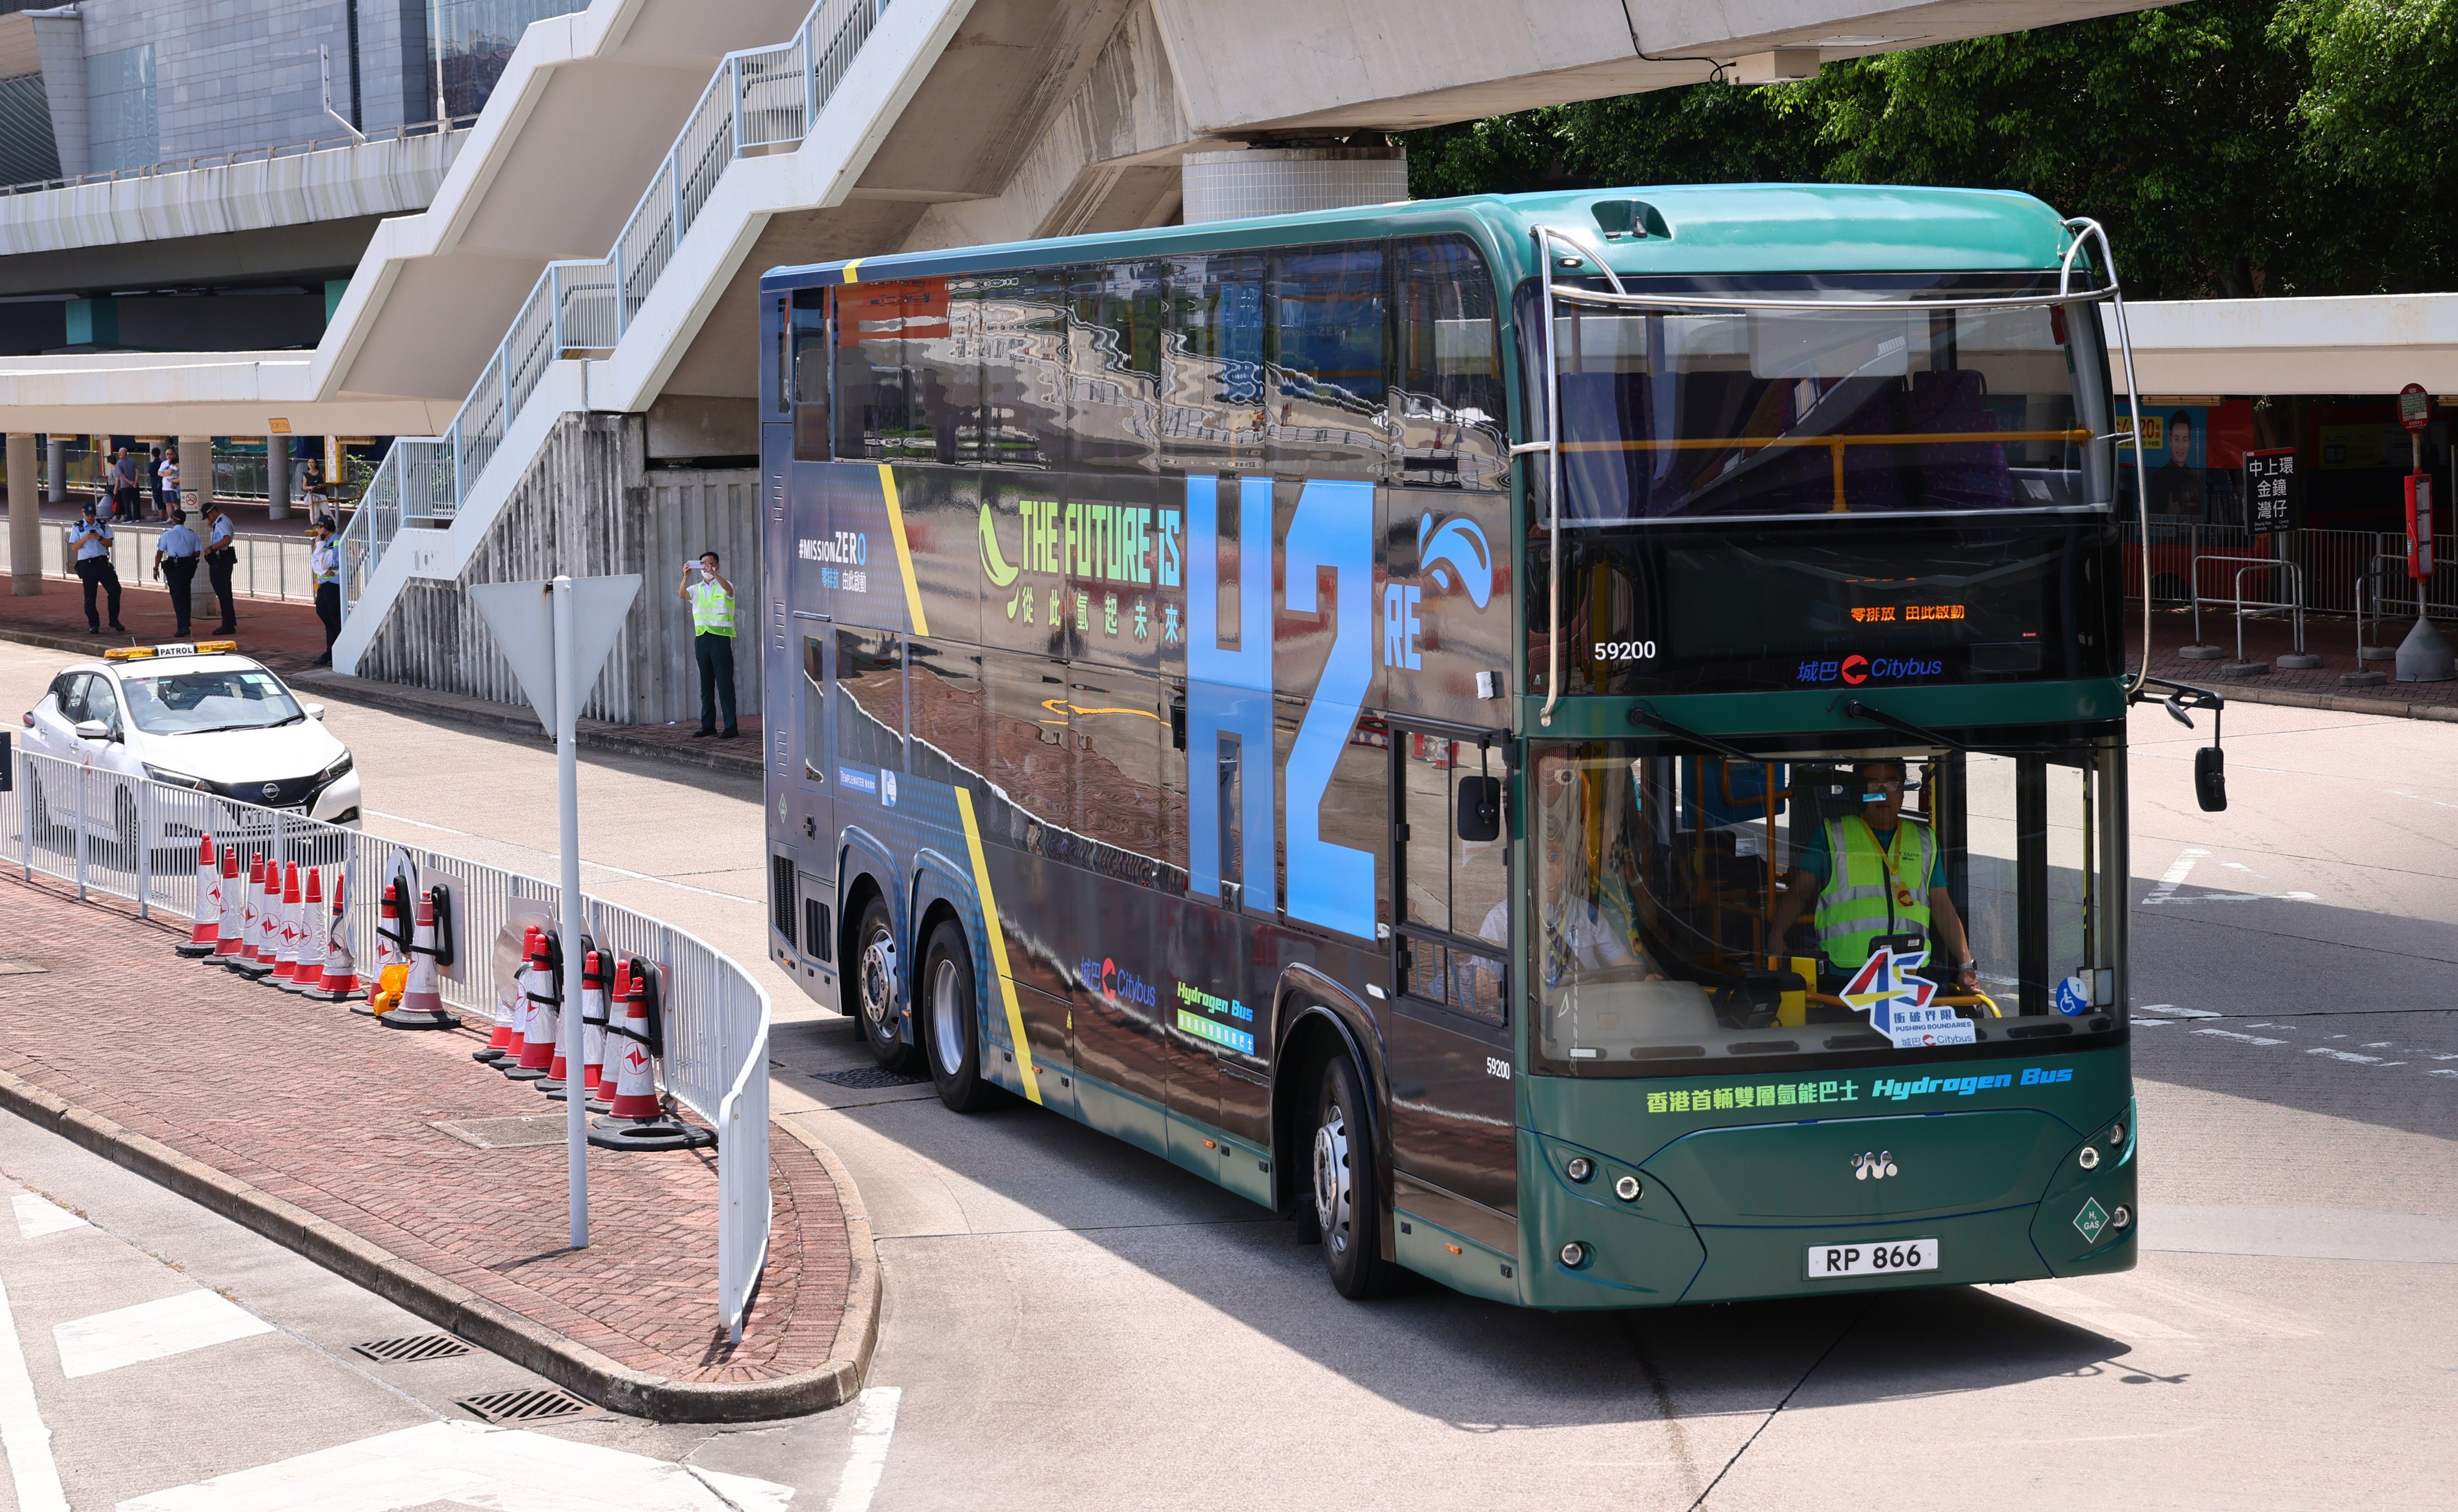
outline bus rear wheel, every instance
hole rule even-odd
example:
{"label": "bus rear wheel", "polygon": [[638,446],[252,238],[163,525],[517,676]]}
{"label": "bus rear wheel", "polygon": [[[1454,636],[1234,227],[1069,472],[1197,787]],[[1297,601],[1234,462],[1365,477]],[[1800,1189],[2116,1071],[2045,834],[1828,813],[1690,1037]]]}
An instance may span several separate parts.
{"label": "bus rear wheel", "polygon": [[874,895],[866,901],[856,929],[854,962],[855,1015],[865,1042],[879,1066],[891,1071],[909,1072],[921,1067],[917,1048],[904,1041],[901,1032],[899,961],[891,921],[885,901]]}
{"label": "bus rear wheel", "polygon": [[1344,1297],[1360,1300],[1392,1294],[1400,1279],[1398,1269],[1381,1253],[1380,1175],[1360,1077],[1346,1055],[1337,1055],[1325,1066],[1320,1084],[1311,1151],[1313,1218],[1320,1232],[1326,1268],[1334,1288]]}
{"label": "bus rear wheel", "polygon": [[932,1078],[942,1103],[954,1112],[967,1113],[980,1110],[992,1103],[996,1089],[981,1076],[975,974],[971,952],[962,928],[952,920],[944,920],[931,932],[923,961],[921,1028]]}

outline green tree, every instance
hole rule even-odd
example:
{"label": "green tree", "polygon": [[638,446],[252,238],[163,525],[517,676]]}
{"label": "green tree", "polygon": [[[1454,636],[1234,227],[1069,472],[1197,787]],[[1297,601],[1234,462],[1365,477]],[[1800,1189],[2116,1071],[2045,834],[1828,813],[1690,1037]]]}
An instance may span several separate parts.
{"label": "green tree", "polygon": [[1540,110],[1411,136],[1412,182],[1421,194],[1572,186],[1773,179],[1938,184],[2019,190],[2107,226],[2129,289],[2142,298],[2364,292],[2453,286],[2458,270],[2458,0],[2197,0],[2172,7],[1828,65],[1810,82],[1753,90],[1713,82],[1677,90]]}

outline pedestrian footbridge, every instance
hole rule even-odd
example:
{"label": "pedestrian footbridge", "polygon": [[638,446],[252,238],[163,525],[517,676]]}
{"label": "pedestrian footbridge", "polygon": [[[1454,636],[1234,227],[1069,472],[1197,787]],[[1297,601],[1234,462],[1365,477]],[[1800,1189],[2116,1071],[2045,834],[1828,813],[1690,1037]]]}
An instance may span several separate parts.
{"label": "pedestrian footbridge", "polygon": [[[1697,82],[1718,67],[1743,80],[1802,76],[1824,61],[2141,7],[2141,0],[1774,0],[1743,7],[1704,0],[596,0],[584,10],[531,26],[427,211],[385,222],[315,352],[0,359],[8,428],[192,434],[366,432],[399,435],[345,537],[349,616],[335,659],[345,671],[518,702],[510,673],[477,629],[466,584],[552,573],[644,570],[654,583],[702,545],[724,550],[738,581],[756,575],[754,282],[767,265],[1172,222],[1183,215],[1188,155],[1322,143],[1572,99]],[[689,629],[670,593],[645,593],[590,712],[634,722],[682,716]]]}

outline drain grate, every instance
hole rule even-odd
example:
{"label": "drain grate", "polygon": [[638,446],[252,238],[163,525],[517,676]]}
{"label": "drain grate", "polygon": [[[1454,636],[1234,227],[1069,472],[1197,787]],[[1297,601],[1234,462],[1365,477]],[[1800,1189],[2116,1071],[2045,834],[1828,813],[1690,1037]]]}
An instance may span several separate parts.
{"label": "drain grate", "polygon": [[483,1394],[457,1399],[456,1404],[487,1423],[530,1422],[591,1412],[590,1404],[555,1387],[530,1387]]}
{"label": "drain grate", "polygon": [[447,1334],[437,1333],[361,1342],[352,1346],[354,1351],[371,1359],[391,1362],[413,1362],[452,1357],[470,1353],[471,1346]]}
{"label": "drain grate", "polygon": [[842,1087],[852,1089],[875,1089],[922,1084],[928,1081],[928,1077],[872,1067],[824,1072],[810,1073],[815,1079]]}

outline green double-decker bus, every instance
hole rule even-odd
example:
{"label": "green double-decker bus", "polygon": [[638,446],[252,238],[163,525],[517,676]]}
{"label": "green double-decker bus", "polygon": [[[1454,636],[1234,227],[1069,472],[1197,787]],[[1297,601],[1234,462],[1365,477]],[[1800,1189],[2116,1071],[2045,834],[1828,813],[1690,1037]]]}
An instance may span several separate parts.
{"label": "green double-decker bus", "polygon": [[1010,1094],[1116,1135],[1298,1220],[1345,1295],[1383,1293],[1410,1271],[1479,1296],[1547,1308],[1621,1307],[2077,1274],[2131,1266],[2137,1225],[2126,996],[2126,672],[2115,404],[2102,314],[2123,328],[2106,239],[2018,194],[1772,185],[1465,198],[785,267],[762,279],[765,742],[773,955],[820,1001],[854,1017],[883,1065],[927,1072],[958,1111]]}

